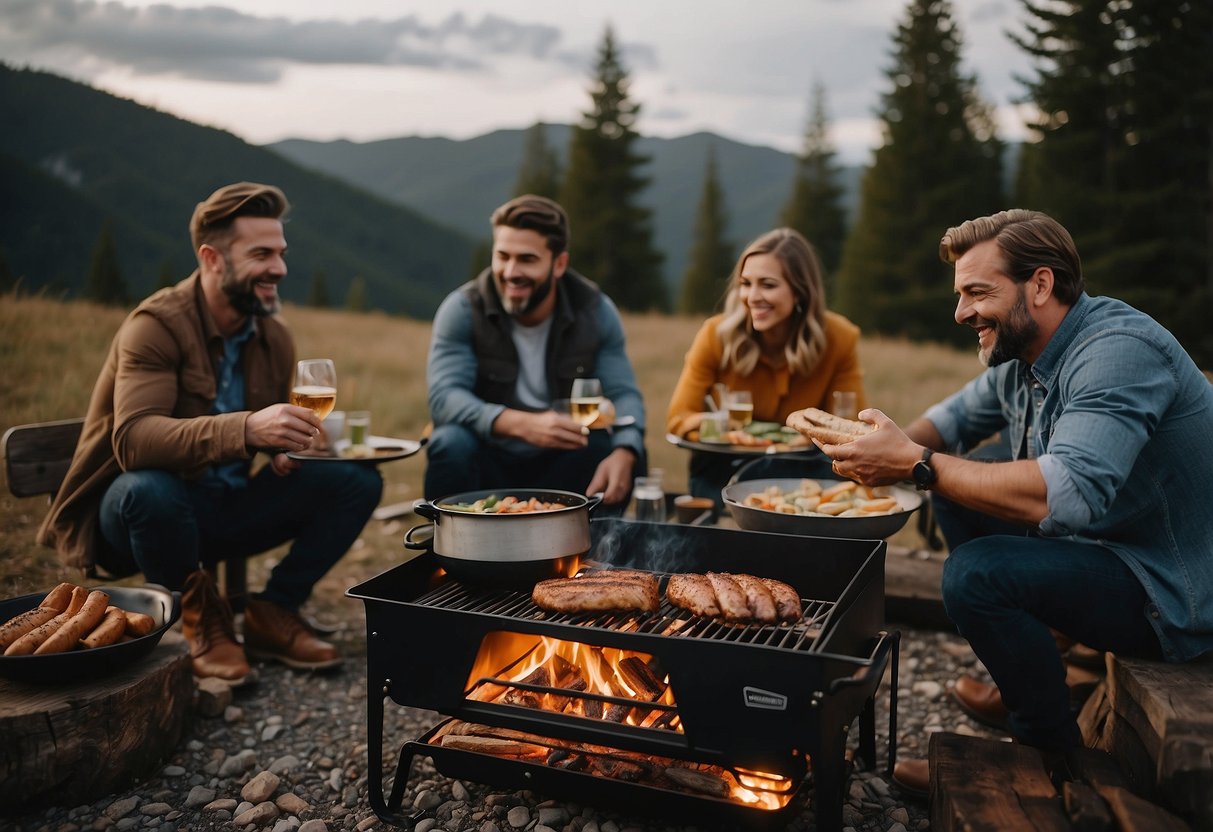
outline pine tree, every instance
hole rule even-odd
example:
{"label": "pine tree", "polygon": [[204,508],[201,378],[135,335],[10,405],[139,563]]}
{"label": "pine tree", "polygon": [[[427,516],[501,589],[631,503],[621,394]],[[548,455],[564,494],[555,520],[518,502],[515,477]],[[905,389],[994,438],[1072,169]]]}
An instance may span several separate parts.
{"label": "pine tree", "polygon": [[524,152],[517,181],[513,192],[515,196],[530,194],[556,199],[560,197],[560,164],[556,150],[547,144],[545,124],[538,122],[527,130],[524,141]]}
{"label": "pine tree", "polygon": [[649,182],[638,170],[649,160],[633,148],[639,137],[634,127],[640,106],[628,97],[628,76],[621,64],[612,29],[606,28],[590,90],[592,107],[572,129],[568,165],[561,199],[570,219],[571,266],[594,281],[621,307],[629,310],[668,309],[668,298],[661,274],[662,255],[654,248],[651,210],[640,205],[639,198]]}
{"label": "pine tree", "polygon": [[1052,214],[1070,230],[1082,258],[1089,292],[1116,296],[1149,313],[1170,329],[1202,365],[1213,366],[1213,340],[1207,322],[1213,312],[1213,187],[1207,174],[1213,165],[1213,51],[1209,47],[1213,23],[1213,6],[1182,0],[1038,3],[1023,2],[1032,19],[1020,43],[1037,61],[1037,75],[1026,84],[1042,116],[1030,125],[1037,140],[1022,149],[1020,191],[1023,203]]}
{"label": "pine tree", "polygon": [[314,272],[309,292],[307,305],[316,308],[327,308],[331,305],[331,301],[327,284],[326,274],[323,269],[318,269]]}
{"label": "pine tree", "polygon": [[975,78],[961,74],[961,39],[948,0],[912,0],[894,36],[893,64],[886,72],[891,88],[882,98],[883,143],[863,178],[858,215],[844,246],[837,282],[837,308],[870,333],[899,334],[921,339],[960,341],[966,337],[952,321],[952,272],[938,257],[938,243],[945,229],[970,218],[1002,210],[1000,143],[992,132],[991,109],[978,98]]}
{"label": "pine tree", "polygon": [[344,305],[346,310],[356,312],[366,312],[369,308],[367,294],[367,289],[365,279],[361,276],[355,276],[351,281],[350,285],[347,292]]}
{"label": "pine tree", "polygon": [[839,181],[841,170],[835,161],[836,152],[829,138],[829,123],[827,118],[824,86],[818,82],[813,88],[810,106],[811,116],[805,133],[803,149],[799,157],[792,190],[780,216],[780,224],[798,230],[812,243],[818,254],[824,271],[828,287],[832,288],[833,278],[838,268],[846,233],[846,213],[842,203],[844,190]]}
{"label": "pine tree", "polygon": [[106,221],[103,225],[91,256],[90,269],[84,293],[84,297],[106,305],[123,306],[129,304],[129,293],[118,264],[110,223]]}
{"label": "pine tree", "polygon": [[714,147],[709,146],[705,170],[704,183],[696,214],[692,245],[682,284],[680,311],[690,314],[709,314],[717,310],[726,290],[734,261],[733,245],[726,239],[727,221],[723,195],[717,178],[717,166]]}

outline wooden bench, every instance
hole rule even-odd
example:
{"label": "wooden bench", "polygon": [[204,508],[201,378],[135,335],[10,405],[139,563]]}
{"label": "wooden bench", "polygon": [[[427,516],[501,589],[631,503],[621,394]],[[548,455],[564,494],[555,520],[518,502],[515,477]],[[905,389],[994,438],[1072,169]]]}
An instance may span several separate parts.
{"label": "wooden bench", "polygon": [[[61,485],[72,459],[84,422],[81,418],[17,425],[8,429],[0,440],[3,450],[8,487],[13,496],[24,498],[46,495],[53,497]],[[225,594],[234,611],[242,611],[247,597],[246,563],[242,558],[222,562],[222,582]]]}

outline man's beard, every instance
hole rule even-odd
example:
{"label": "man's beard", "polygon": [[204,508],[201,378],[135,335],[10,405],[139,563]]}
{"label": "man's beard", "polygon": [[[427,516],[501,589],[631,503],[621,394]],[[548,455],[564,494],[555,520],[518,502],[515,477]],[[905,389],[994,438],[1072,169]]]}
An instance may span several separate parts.
{"label": "man's beard", "polygon": [[1023,356],[1038,334],[1038,324],[1031,316],[1027,307],[1024,288],[1020,286],[1016,303],[1008,312],[1002,322],[978,321],[981,325],[993,326],[994,342],[988,353],[979,348],[978,357],[986,367],[994,367]]}
{"label": "man's beard", "polygon": [[[541,282],[536,285],[529,297],[521,301],[510,300],[506,298],[503,288],[499,288],[502,305],[506,312],[514,317],[524,317],[540,305],[550,294],[554,286],[554,264],[549,269],[547,277]],[[508,282],[498,278],[503,285]]]}
{"label": "man's beard", "polygon": [[278,313],[281,308],[280,299],[276,297],[271,306],[266,306],[256,294],[255,287],[258,278],[251,275],[241,282],[230,262],[225,256],[225,269],[221,283],[221,287],[233,308],[242,315],[253,315],[265,317]]}

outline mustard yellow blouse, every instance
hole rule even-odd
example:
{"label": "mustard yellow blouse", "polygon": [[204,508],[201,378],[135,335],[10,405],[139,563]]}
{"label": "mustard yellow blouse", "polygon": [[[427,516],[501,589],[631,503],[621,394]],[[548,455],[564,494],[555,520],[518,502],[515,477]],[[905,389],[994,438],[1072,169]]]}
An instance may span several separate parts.
{"label": "mustard yellow blouse", "polygon": [[705,409],[704,397],[716,383],[725,383],[730,389],[749,390],[752,395],[755,420],[783,423],[790,413],[808,407],[829,409],[832,391],[856,391],[860,410],[867,407],[858,352],[860,329],[842,315],[827,311],[825,316],[826,350],[811,375],[793,375],[786,366],[775,367],[762,357],[750,375],[742,376],[733,370],[721,371],[720,363],[723,350],[716,329],[723,315],[713,316],[704,323],[685,357],[684,366],[667,411],[667,432],[682,436],[697,424],[697,415]]}

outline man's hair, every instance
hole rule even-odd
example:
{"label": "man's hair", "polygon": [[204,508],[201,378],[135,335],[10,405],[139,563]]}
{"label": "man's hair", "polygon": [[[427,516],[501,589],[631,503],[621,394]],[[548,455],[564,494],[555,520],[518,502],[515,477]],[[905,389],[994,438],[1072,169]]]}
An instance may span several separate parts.
{"label": "man's hair", "polygon": [[513,199],[496,209],[491,216],[491,227],[505,226],[517,229],[532,230],[545,237],[549,249],[555,257],[567,250],[569,243],[569,228],[567,216],[563,208],[554,200],[540,196],[528,194]]}
{"label": "man's hair", "polygon": [[234,222],[238,217],[247,216],[272,218],[282,220],[289,210],[289,202],[282,191],[274,186],[248,182],[239,182],[219,188],[204,201],[197,204],[190,222],[190,234],[195,253],[204,244],[222,246],[230,240]]}
{"label": "man's hair", "polygon": [[953,264],[968,251],[978,244],[993,239],[1003,254],[1007,274],[1018,283],[1026,283],[1038,268],[1049,267],[1054,275],[1054,295],[1064,303],[1073,304],[1084,290],[1081,262],[1071,235],[1060,223],[1042,212],[1020,209],[1012,209],[992,215],[969,220],[946,231],[940,242],[940,257],[945,262]]}

